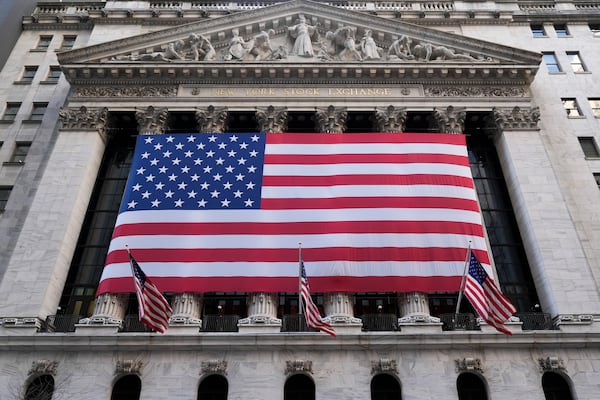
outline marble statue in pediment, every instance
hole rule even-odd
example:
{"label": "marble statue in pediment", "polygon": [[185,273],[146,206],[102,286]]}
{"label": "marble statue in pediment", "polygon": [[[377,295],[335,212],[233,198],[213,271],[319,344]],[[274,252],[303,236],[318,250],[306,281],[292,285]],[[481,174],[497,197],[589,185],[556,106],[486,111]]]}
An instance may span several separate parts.
{"label": "marble statue in pediment", "polygon": [[300,15],[296,24],[287,28],[290,35],[294,40],[290,54],[305,57],[311,57],[315,56],[312,42],[312,38],[317,32],[317,28],[306,23],[306,19],[303,15]]}

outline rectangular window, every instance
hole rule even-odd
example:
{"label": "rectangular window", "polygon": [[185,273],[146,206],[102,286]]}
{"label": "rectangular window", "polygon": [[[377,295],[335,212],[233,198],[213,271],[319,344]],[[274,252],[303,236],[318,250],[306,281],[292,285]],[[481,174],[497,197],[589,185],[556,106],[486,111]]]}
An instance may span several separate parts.
{"label": "rectangular window", "polygon": [[575,73],[586,72],[586,68],[581,59],[579,52],[566,52],[567,56],[569,59],[570,64],[572,68]]}
{"label": "rectangular window", "polygon": [[555,24],[554,27],[555,32],[557,37],[566,37],[570,36],[568,29],[566,24]]}
{"label": "rectangular window", "polygon": [[24,69],[21,79],[19,82],[28,84],[32,82],[38,68],[37,66],[25,66]]}
{"label": "rectangular window", "polygon": [[597,146],[593,137],[578,137],[579,142],[582,149],[586,158],[599,158],[600,154]]}
{"label": "rectangular window", "polygon": [[543,25],[539,24],[530,25],[533,37],[546,37],[546,33]]}
{"label": "rectangular window", "polygon": [[21,105],[21,103],[7,103],[5,111],[2,117],[3,122],[4,121],[14,121],[19,110]]}
{"label": "rectangular window", "polygon": [[594,117],[599,118],[600,118],[600,98],[588,98],[589,104],[593,112]]}
{"label": "rectangular window", "polygon": [[22,163],[24,162],[29,150],[31,146],[31,142],[17,142],[14,149],[13,153],[9,161],[9,162],[14,163]]}
{"label": "rectangular window", "polygon": [[581,117],[582,115],[581,111],[580,110],[576,99],[574,98],[562,98],[561,100],[566,111],[568,117]]}
{"label": "rectangular window", "polygon": [[69,49],[73,48],[74,44],[75,44],[76,36],[72,35],[65,35],[64,37],[63,35],[63,40],[61,45],[61,49]]}
{"label": "rectangular window", "polygon": [[44,51],[48,49],[52,40],[53,36],[49,35],[41,35],[37,45],[36,50],[44,50]]}
{"label": "rectangular window", "polygon": [[594,173],[593,175],[596,181],[598,187],[600,190],[600,173]]}
{"label": "rectangular window", "polygon": [[1,187],[0,185],[0,211],[1,211],[5,210],[12,188],[13,187]]}
{"label": "rectangular window", "polygon": [[54,83],[58,81],[61,75],[61,70],[59,66],[50,66],[49,69],[46,79],[47,82],[52,82]]}
{"label": "rectangular window", "polygon": [[598,33],[600,33],[600,24],[598,23],[589,23],[588,25],[591,32],[595,34]]}
{"label": "rectangular window", "polygon": [[547,67],[548,72],[552,73],[561,72],[561,68],[559,64],[556,56],[554,52],[545,52],[547,53],[542,53],[543,55],[543,60]]}
{"label": "rectangular window", "polygon": [[31,112],[29,120],[32,121],[41,121],[43,118],[47,108],[48,103],[34,103],[33,105],[32,112]]}

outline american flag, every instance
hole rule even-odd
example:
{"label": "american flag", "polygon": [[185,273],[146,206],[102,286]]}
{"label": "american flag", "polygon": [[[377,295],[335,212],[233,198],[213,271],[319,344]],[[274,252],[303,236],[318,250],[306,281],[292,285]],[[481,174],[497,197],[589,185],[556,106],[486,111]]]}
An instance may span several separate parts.
{"label": "american flag", "polygon": [[334,337],[336,336],[335,330],[332,325],[322,320],[320,313],[317,307],[314,303],[311,296],[308,280],[303,261],[300,261],[300,268],[301,272],[300,279],[300,284],[301,296],[303,303],[303,308],[307,325],[312,328],[317,329]]}
{"label": "american flag", "polygon": [[140,321],[153,330],[161,333],[165,333],[169,325],[169,319],[172,313],[172,309],[167,301],[158,289],[146,275],[142,270],[137,262],[129,251],[129,256],[138,303],[139,315]]}
{"label": "american flag", "polygon": [[349,292],[458,291],[464,268],[464,256],[469,240],[485,268],[490,268],[481,219],[463,135],[366,133],[362,134],[231,133],[227,134],[169,134],[138,137],[131,170],[97,294],[132,291],[126,244],[136,249],[136,257],[146,272],[166,292],[258,292],[293,292],[297,290],[298,264],[296,244],[301,241],[310,258],[305,261],[314,292]]}
{"label": "american flag", "polygon": [[509,299],[503,295],[492,278],[488,274],[478,260],[475,254],[471,253],[469,263],[468,272],[465,284],[464,294],[469,300],[481,318],[500,332],[510,335],[513,333],[505,327],[504,323],[516,312],[516,308],[512,305]]}

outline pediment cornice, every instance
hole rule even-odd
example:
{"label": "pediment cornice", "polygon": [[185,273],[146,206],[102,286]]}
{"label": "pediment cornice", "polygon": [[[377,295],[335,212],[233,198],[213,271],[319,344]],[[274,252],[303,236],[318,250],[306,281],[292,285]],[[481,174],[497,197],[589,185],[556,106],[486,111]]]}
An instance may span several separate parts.
{"label": "pediment cornice", "polygon": [[126,82],[130,84],[200,82],[226,79],[231,82],[245,82],[249,79],[292,83],[304,79],[359,83],[372,83],[382,80],[394,80],[402,82],[419,82],[436,80],[459,82],[467,79],[478,84],[529,84],[536,72],[541,58],[540,54],[445,32],[401,21],[387,19],[304,0],[295,0],[268,7],[201,21],[61,53],[58,58],[68,80],[73,84]]}

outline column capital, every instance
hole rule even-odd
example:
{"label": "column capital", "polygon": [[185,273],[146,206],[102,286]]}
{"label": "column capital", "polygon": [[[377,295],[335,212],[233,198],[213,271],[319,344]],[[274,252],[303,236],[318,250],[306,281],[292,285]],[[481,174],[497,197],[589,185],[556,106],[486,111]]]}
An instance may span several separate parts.
{"label": "column capital", "polygon": [[466,108],[456,108],[450,105],[444,110],[434,108],[434,117],[438,124],[439,129],[444,133],[459,134],[464,134],[464,126],[466,115]]}
{"label": "column capital", "polygon": [[195,114],[197,125],[199,132],[208,133],[224,133],[228,114],[228,109],[225,107],[221,107],[217,108],[211,105],[210,105],[205,109],[200,109],[196,110]]}
{"label": "column capital", "polygon": [[391,133],[404,132],[406,123],[407,112],[405,107],[395,108],[392,104],[386,108],[376,108],[375,113],[376,122],[378,131]]}
{"label": "column capital", "polygon": [[87,130],[96,131],[104,137],[106,134],[106,123],[108,111],[107,107],[99,108],[89,108],[85,106],[79,107],[64,107],[59,110],[59,118],[61,125],[61,129],[66,130]]}
{"label": "column capital", "polygon": [[331,105],[326,108],[317,108],[316,113],[317,127],[321,133],[341,133],[346,130],[347,116],[347,108],[341,108]]}
{"label": "column capital", "polygon": [[539,129],[538,124],[540,117],[539,107],[527,107],[523,108],[516,106],[512,108],[495,108],[492,110],[495,121],[499,131],[501,132],[505,130],[535,130]]}
{"label": "column capital", "polygon": [[157,108],[149,106],[145,109],[140,109],[136,110],[135,115],[138,125],[138,130],[140,134],[149,135],[158,134],[162,134],[165,132],[167,125],[168,109],[163,107]]}
{"label": "column capital", "polygon": [[256,107],[256,116],[259,126],[259,131],[268,133],[279,132],[284,132],[287,128],[287,116],[288,114],[287,107],[275,107],[271,105],[267,107]]}

